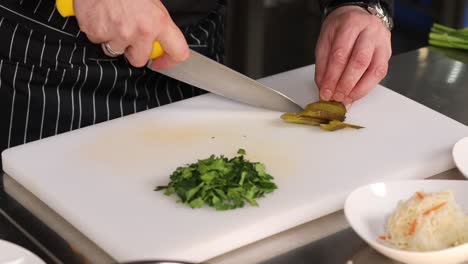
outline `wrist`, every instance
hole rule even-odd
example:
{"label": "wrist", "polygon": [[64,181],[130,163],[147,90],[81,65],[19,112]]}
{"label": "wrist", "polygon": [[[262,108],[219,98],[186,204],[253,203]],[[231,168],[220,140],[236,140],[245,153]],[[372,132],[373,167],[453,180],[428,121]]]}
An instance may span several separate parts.
{"label": "wrist", "polygon": [[370,15],[368,11],[365,9],[359,6],[353,5],[344,5],[331,9],[324,18],[325,18],[333,14],[333,16],[339,15],[344,13],[353,12],[359,12],[368,15]]}
{"label": "wrist", "polygon": [[339,8],[347,6],[353,6],[358,7],[370,14],[375,16],[379,18],[387,29],[391,31],[393,27],[393,20],[389,10],[386,5],[381,5],[381,1],[377,0],[362,1],[342,0],[333,0],[327,2],[323,7],[323,18],[327,17],[329,14]]}

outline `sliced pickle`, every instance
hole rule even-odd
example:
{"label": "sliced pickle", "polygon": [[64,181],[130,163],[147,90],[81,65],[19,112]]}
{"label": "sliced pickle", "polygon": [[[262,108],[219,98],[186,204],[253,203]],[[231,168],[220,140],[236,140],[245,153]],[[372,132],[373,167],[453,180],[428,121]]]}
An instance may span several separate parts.
{"label": "sliced pickle", "polygon": [[300,113],[303,115],[312,117],[317,118],[324,119],[329,121],[334,120],[344,121],[345,120],[345,116],[340,113],[339,114],[332,112],[321,110],[307,110],[307,109]]}
{"label": "sliced pickle", "polygon": [[291,123],[319,126],[324,130],[329,131],[334,131],[348,127],[349,128],[359,129],[364,127],[351,124],[345,123],[344,122],[346,118],[346,113],[347,111],[345,107],[342,103],[334,101],[319,101],[312,103],[308,104],[303,112],[297,113],[285,113],[280,117],[285,121]]}
{"label": "sliced pickle", "polygon": [[346,123],[344,123],[338,120],[333,120],[326,124],[320,124],[320,128],[321,128],[328,131],[334,131],[345,128],[350,128],[359,129],[364,128],[364,127]]}
{"label": "sliced pickle", "polygon": [[331,113],[335,115],[344,117],[345,116],[347,111],[345,106],[342,103],[334,101],[319,101],[307,105],[305,109],[305,111],[323,111]]}
{"label": "sliced pickle", "polygon": [[299,113],[286,113],[281,116],[281,118],[287,122],[291,123],[302,124],[317,126],[327,123],[328,121],[323,119],[306,116]]}

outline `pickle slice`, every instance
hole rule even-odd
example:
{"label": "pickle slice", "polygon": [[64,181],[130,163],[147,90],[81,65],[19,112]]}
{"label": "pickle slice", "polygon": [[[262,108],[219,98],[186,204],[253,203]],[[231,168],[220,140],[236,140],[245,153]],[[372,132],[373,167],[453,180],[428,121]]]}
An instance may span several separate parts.
{"label": "pickle slice", "polygon": [[340,113],[331,112],[322,110],[304,110],[304,111],[300,113],[303,115],[308,116],[316,118],[324,119],[329,121],[334,120],[344,121],[345,119],[345,115],[343,115]]}
{"label": "pickle slice", "polygon": [[317,126],[327,123],[329,121],[322,119],[303,115],[300,113],[286,113],[281,116],[281,118],[285,121],[290,123],[303,124]]}
{"label": "pickle slice", "polygon": [[344,123],[338,120],[333,120],[326,124],[320,124],[320,128],[329,131],[335,131],[340,129],[347,128],[359,129],[364,128],[364,127],[346,123]]}
{"label": "pickle slice", "polygon": [[334,101],[319,101],[307,105],[305,109],[305,111],[322,111],[330,113],[337,116],[343,116],[343,121],[347,111],[345,107],[342,103]]}
{"label": "pickle slice", "polygon": [[330,131],[334,131],[348,127],[348,128],[359,129],[364,127],[346,123],[344,123],[346,116],[347,111],[345,107],[342,103],[334,101],[319,101],[312,103],[308,104],[303,112],[297,113],[286,113],[281,116],[284,121],[291,123],[302,124],[316,126],[320,126],[322,130]]}

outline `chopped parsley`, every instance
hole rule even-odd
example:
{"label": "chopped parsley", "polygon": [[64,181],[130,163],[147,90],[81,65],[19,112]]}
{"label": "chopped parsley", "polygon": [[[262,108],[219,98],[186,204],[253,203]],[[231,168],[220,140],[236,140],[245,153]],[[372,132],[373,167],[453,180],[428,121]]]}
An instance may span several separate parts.
{"label": "chopped parsley", "polygon": [[245,159],[245,150],[239,148],[237,156],[230,159],[223,156],[219,156],[211,155],[208,159],[199,160],[195,163],[182,167],[177,168],[170,176],[170,183],[166,186],[159,186],[155,188],[155,191],[165,190],[164,194],[169,196],[175,194],[181,199],[177,201],[194,208],[200,208],[205,204],[219,210],[227,210],[244,207],[246,202],[253,206],[258,206],[257,199],[265,196],[265,194],[273,192],[277,187],[273,181],[273,177],[265,171],[265,167],[262,163],[256,162],[251,162]]}

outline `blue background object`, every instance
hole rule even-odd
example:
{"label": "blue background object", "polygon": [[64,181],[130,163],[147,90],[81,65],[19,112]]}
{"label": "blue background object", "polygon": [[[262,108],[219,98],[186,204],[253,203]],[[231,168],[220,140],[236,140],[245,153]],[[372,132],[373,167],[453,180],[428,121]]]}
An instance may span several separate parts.
{"label": "blue background object", "polygon": [[[432,17],[420,11],[415,9],[399,0],[395,0],[395,16],[394,18],[396,26],[400,26],[408,29],[420,31],[428,31],[432,25],[434,21]],[[417,1],[413,1],[415,5],[421,6],[419,7],[423,8],[429,8],[433,4],[433,0],[421,0]]]}
{"label": "blue background object", "polygon": [[465,6],[464,14],[463,27],[468,27],[468,4],[466,5]]}

